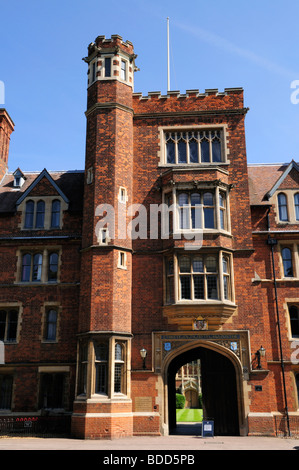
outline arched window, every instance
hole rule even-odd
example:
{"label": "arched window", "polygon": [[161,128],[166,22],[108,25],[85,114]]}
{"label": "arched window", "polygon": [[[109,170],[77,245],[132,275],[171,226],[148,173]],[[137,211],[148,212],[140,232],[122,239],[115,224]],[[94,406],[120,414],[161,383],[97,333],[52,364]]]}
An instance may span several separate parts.
{"label": "arched window", "polygon": [[56,253],[50,253],[49,257],[48,272],[48,281],[57,281],[58,269],[58,254]]}
{"label": "arched window", "polygon": [[293,267],[292,252],[290,248],[286,247],[282,249],[282,257],[283,265],[284,277],[293,277]]}
{"label": "arched window", "polygon": [[44,228],[45,207],[45,202],[41,200],[37,202],[36,211],[36,220],[35,227],[38,228]]}
{"label": "arched window", "polygon": [[221,162],[221,144],[220,133],[219,131],[215,131],[211,133],[212,141],[212,161],[215,162]]}
{"label": "arched window", "polygon": [[290,306],[289,309],[290,321],[291,329],[291,333],[293,338],[299,338],[299,311],[297,306]]}
{"label": "arched window", "polygon": [[45,339],[49,341],[54,341],[56,340],[57,326],[57,311],[53,309],[50,309],[47,313],[46,318],[46,322]]}
{"label": "arched window", "polygon": [[183,164],[187,163],[187,156],[186,137],[185,133],[182,133],[180,137],[177,142],[178,158],[178,162],[179,164]]}
{"label": "arched window", "polygon": [[24,223],[25,228],[33,228],[34,216],[34,202],[31,200],[30,200],[26,202],[25,217],[25,225]]}
{"label": "arched window", "polygon": [[22,260],[22,268],[21,281],[24,282],[30,282],[31,278],[31,261],[32,257],[30,253],[26,253],[28,254],[24,254]]}
{"label": "arched window", "polygon": [[60,201],[58,200],[54,200],[52,203],[51,222],[51,227],[54,228],[59,228],[60,226]]}
{"label": "arched window", "polygon": [[278,199],[279,217],[280,221],[288,221],[287,199],[286,195],[284,193],[280,193],[279,195],[278,193]]}
{"label": "arched window", "polygon": [[38,253],[33,255],[33,260],[32,277],[32,281],[37,282],[41,281],[42,267],[42,254]]}

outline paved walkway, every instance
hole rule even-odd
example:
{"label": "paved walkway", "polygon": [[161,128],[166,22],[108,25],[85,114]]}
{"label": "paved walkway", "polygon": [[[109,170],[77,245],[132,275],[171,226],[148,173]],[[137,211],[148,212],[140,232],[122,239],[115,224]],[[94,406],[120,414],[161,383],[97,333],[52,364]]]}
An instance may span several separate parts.
{"label": "paved walkway", "polygon": [[299,439],[293,438],[253,437],[219,437],[205,438],[195,435],[171,435],[173,436],[151,437],[135,437],[112,440],[85,440],[61,438],[0,438],[0,451],[7,450],[82,450],[105,451],[105,455],[109,451],[119,451],[116,455],[131,451],[133,456],[135,451],[148,451],[143,454],[147,454],[151,451],[176,451],[181,454],[185,452],[191,453],[206,450],[299,450]]}

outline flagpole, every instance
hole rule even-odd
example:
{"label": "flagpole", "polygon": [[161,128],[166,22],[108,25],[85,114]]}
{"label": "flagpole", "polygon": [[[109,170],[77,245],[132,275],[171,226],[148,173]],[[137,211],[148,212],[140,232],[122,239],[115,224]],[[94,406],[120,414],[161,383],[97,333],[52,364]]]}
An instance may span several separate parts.
{"label": "flagpole", "polygon": [[167,91],[170,91],[170,68],[169,61],[170,63],[169,45],[169,17],[167,17]]}

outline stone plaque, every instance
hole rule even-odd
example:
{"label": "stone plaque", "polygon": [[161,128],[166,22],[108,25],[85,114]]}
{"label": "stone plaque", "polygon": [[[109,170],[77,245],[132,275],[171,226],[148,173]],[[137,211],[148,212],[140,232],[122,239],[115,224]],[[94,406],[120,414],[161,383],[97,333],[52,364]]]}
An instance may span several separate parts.
{"label": "stone plaque", "polygon": [[137,412],[151,412],[152,410],[152,397],[135,397],[135,407],[134,411]]}

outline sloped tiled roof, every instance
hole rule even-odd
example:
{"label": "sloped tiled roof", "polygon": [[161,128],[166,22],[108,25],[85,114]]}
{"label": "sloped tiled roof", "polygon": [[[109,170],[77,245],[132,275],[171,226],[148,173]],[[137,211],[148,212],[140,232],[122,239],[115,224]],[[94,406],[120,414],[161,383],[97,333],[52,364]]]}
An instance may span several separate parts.
{"label": "sloped tiled roof", "polygon": [[[64,172],[49,172],[49,174],[60,190],[69,200],[69,211],[82,211],[83,207],[84,171],[66,171]],[[16,210],[16,203],[21,196],[27,191],[30,186],[41,173],[34,173],[24,172],[25,181],[21,188],[14,188],[13,184],[14,178],[13,173],[7,173],[0,184],[0,213],[13,212]]]}
{"label": "sloped tiled roof", "polygon": [[268,165],[250,164],[248,166],[249,191],[250,197],[250,201],[251,205],[265,205],[269,204],[266,196],[269,191],[273,188],[275,184],[286,170],[289,164],[273,164]]}

